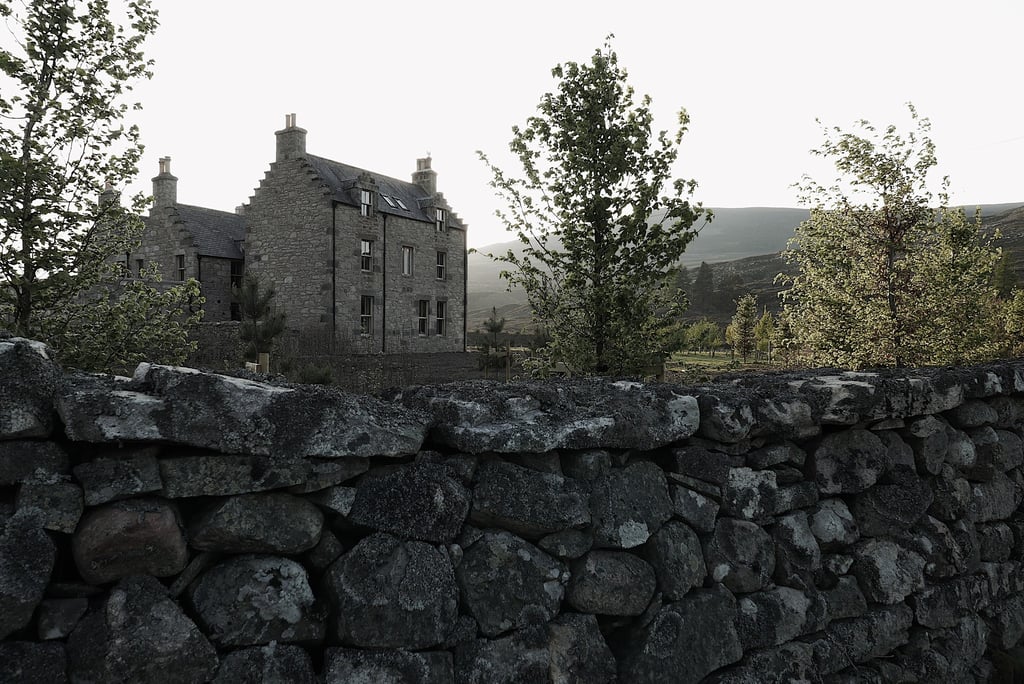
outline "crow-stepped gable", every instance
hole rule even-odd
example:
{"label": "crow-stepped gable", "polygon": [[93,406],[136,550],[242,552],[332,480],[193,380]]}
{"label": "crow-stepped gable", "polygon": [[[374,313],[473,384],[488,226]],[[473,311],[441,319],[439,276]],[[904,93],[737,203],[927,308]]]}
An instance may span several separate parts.
{"label": "crow-stepped gable", "polygon": [[276,305],[287,313],[289,328],[331,333],[354,352],[372,353],[464,351],[465,347],[466,273],[466,227],[439,191],[430,156],[418,159],[411,183],[307,153],[306,130],[297,126],[294,114],[289,114],[284,129],[276,132],[276,157],[248,203],[232,213],[181,204],[177,201],[177,178],[170,173],[170,157],[160,159],[160,174],[153,179],[154,203],[139,252],[126,255],[128,269],[137,274],[145,265],[157,265],[166,280],[198,279],[206,300],[205,321],[237,320],[239,312],[230,292],[246,269],[277,289]]}

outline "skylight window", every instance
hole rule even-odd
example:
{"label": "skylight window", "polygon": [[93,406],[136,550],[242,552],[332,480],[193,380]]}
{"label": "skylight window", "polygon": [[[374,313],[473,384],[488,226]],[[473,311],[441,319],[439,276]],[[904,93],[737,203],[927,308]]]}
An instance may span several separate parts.
{"label": "skylight window", "polygon": [[398,208],[393,198],[387,195],[381,193],[380,197],[381,196],[387,204],[393,208]]}
{"label": "skylight window", "polygon": [[402,209],[408,211],[408,208],[403,201],[399,198],[396,197],[392,199],[394,199],[400,207]]}

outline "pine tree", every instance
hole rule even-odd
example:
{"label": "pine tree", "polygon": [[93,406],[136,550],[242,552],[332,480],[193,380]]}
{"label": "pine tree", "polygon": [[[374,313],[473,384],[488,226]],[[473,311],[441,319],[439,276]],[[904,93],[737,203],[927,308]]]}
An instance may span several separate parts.
{"label": "pine tree", "polygon": [[732,319],[733,335],[732,345],[736,353],[740,355],[745,364],[749,354],[754,351],[756,344],[755,328],[758,322],[756,311],[756,297],[752,294],[746,294],[736,301],[736,310]]}
{"label": "pine tree", "polygon": [[239,301],[242,322],[239,329],[240,339],[246,343],[246,357],[254,361],[258,361],[260,353],[269,352],[274,339],[284,331],[286,316],[283,312],[274,312],[273,301],[277,293],[272,284],[264,286],[256,275],[246,272],[243,277],[240,287],[233,287],[233,294]]}

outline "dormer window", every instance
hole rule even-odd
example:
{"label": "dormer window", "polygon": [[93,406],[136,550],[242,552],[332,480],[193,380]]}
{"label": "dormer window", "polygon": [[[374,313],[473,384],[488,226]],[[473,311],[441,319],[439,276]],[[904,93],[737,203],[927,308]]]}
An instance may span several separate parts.
{"label": "dormer window", "polygon": [[438,233],[442,233],[446,231],[446,211],[441,208],[436,208],[436,216],[435,220],[436,230]]}
{"label": "dormer window", "polygon": [[360,191],[360,211],[362,217],[372,217],[373,207],[372,192],[368,190],[364,189]]}

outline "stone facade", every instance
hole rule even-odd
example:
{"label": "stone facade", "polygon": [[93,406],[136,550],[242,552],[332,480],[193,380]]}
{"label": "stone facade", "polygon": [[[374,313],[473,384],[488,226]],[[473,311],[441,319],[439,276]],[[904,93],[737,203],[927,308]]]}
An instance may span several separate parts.
{"label": "stone facade", "polygon": [[246,229],[245,219],[241,215],[177,203],[177,178],[170,173],[170,158],[160,159],[160,174],[153,179],[154,203],[146,220],[141,246],[126,256],[128,273],[138,276],[143,268],[157,270],[165,282],[173,283],[193,278],[200,283],[202,295],[206,298],[204,321],[215,322],[238,319],[237,306],[233,305],[231,284],[239,282],[244,266],[242,247]]}
{"label": "stone facade", "polygon": [[746,377],[730,383],[693,387],[597,379],[506,384],[463,383],[405,388],[376,399],[313,386],[280,386],[142,363],[130,380],[61,372],[42,343],[0,338],[0,681],[588,682],[1017,682],[1024,651],[1024,363],[878,373],[807,372]]}
{"label": "stone facade", "polygon": [[154,205],[139,255],[129,255],[130,268],[140,259],[158,265],[166,278],[197,277],[207,300],[206,321],[221,321],[236,317],[231,304],[231,282],[239,277],[242,266],[276,288],[276,305],[286,313],[289,329],[332,334],[339,351],[358,353],[448,352],[465,350],[466,227],[436,189],[436,176],[428,158],[418,159],[412,182],[399,180],[306,153],[306,130],[297,127],[292,114],[277,135],[277,156],[247,204],[234,215],[180,205],[176,202],[176,178],[170,174],[169,159],[161,160],[161,173],[154,180]]}

